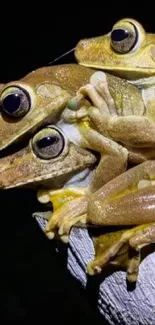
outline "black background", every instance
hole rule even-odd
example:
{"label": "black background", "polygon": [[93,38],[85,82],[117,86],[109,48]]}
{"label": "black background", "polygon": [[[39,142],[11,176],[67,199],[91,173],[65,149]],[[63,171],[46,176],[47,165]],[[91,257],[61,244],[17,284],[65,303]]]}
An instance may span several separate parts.
{"label": "black background", "polygon": [[[55,250],[55,245],[47,240],[31,217],[31,213],[34,209],[35,193],[28,195],[26,190],[0,194],[1,217],[0,276],[0,292],[2,304],[0,310],[0,320],[20,320],[25,321],[36,320],[56,322],[58,324],[68,322],[69,324],[80,323],[99,324],[104,321],[95,309],[95,304],[91,306],[91,294],[83,291],[79,284],[67,273],[65,265],[65,254],[60,257]],[[1,8],[0,32],[0,82],[6,82],[20,78],[30,71],[47,64],[55,58],[73,47],[82,38],[100,35],[110,31],[113,24],[119,19],[125,17],[131,17],[140,21],[149,32],[155,32],[154,20],[150,15],[151,8],[145,3],[145,11],[142,4],[128,2],[116,3],[104,3],[92,2],[80,4],[74,1],[70,4],[52,3],[46,3],[34,4],[34,8],[26,2],[15,3],[6,3],[6,6]],[[65,62],[71,62],[72,57],[67,57]]]}

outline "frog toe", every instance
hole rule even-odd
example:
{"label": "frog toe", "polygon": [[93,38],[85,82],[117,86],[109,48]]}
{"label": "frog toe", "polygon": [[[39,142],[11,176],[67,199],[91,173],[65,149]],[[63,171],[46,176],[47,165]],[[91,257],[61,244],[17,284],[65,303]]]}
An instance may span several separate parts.
{"label": "frog toe", "polygon": [[85,222],[86,224],[86,216],[84,215],[80,215],[78,216],[74,216],[70,218],[64,217],[64,219],[60,221],[59,225],[59,229],[58,234],[61,236],[69,236],[70,232],[72,227],[76,225],[78,223],[80,223],[82,226]]}

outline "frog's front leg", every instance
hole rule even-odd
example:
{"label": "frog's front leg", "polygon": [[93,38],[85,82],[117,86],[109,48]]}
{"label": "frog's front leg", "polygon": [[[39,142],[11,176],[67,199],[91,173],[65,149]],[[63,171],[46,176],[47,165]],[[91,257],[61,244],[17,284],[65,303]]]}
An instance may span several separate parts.
{"label": "frog's front leg", "polygon": [[140,147],[144,148],[150,147],[154,147],[155,141],[155,128],[154,121],[150,119],[146,116],[138,116],[134,115],[124,116],[118,116],[115,114],[108,115],[105,110],[101,109],[100,105],[95,105],[97,106],[92,106],[87,110],[87,114],[90,119],[90,122],[93,123],[93,127],[99,132],[104,135],[117,142],[134,147]]}
{"label": "frog's front leg", "polygon": [[125,171],[127,167],[128,153],[128,151],[123,147],[114,141],[108,138],[89,127],[85,126],[85,124],[81,124],[79,127],[81,133],[89,145],[90,148],[95,151],[100,153],[101,157],[100,156],[100,161],[94,173],[94,176],[91,183],[89,187],[89,193],[93,193],[111,180]]}
{"label": "frog's front leg", "polygon": [[[134,147],[153,147],[155,143],[155,128],[154,121],[146,116],[140,115],[132,115],[133,106],[132,105],[127,116],[118,116],[114,101],[109,91],[108,86],[106,74],[102,72],[95,72],[90,79],[90,83],[80,88],[77,93],[77,96],[69,101],[68,106],[70,111],[70,115],[81,116],[84,111],[84,107],[82,107],[82,112],[80,113],[79,104],[83,99],[83,97],[88,97],[93,106],[85,108],[85,114],[90,120],[90,125],[99,132],[105,136],[117,142]],[[79,114],[74,112],[79,109]],[[67,113],[69,117],[69,112],[67,112]]]}
{"label": "frog's front leg", "polygon": [[[108,128],[109,121],[111,117],[117,115],[114,101],[109,91],[106,74],[103,72],[96,72],[91,76],[90,83],[80,88],[77,92],[76,96],[71,99],[68,103],[68,109],[64,110],[63,117],[67,122],[71,122],[79,120],[81,117],[88,116],[93,123],[95,127],[95,129],[105,136],[109,137]],[[87,106],[89,105],[84,104],[84,98],[89,98],[91,105]],[[85,113],[82,115],[83,111]]]}
{"label": "frog's front leg", "polygon": [[101,114],[103,114],[109,116],[113,116],[117,115],[115,103],[110,93],[106,75],[104,72],[98,71],[93,74],[90,79],[90,84],[87,84],[79,89],[77,92],[77,96],[79,100],[77,101],[75,107],[70,104],[74,103],[75,99],[70,100],[69,105],[70,109],[76,109],[78,102],[79,101],[82,100],[82,95],[86,96],[90,99],[94,106],[98,108]]}
{"label": "frog's front leg", "polygon": [[59,190],[54,191],[52,190],[42,190],[38,191],[38,199],[41,203],[46,204],[52,201],[53,210],[52,214],[49,215],[47,219],[48,221],[45,231],[49,239],[53,239],[56,235],[60,236],[63,242],[68,242],[70,229],[75,223],[80,222],[85,222],[85,218],[84,214],[86,213],[87,209],[87,204],[88,200],[87,193],[87,188],[76,188],[72,187],[70,188],[66,188]]}

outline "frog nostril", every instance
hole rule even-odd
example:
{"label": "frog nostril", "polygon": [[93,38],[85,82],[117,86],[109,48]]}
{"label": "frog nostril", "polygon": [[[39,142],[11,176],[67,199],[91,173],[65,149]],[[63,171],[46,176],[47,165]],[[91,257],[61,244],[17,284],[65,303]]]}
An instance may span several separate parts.
{"label": "frog nostril", "polygon": [[83,39],[81,42],[81,46],[84,47],[85,47],[85,41]]}
{"label": "frog nostril", "polygon": [[78,62],[82,62],[83,61],[85,56],[87,56],[88,50],[89,52],[90,45],[90,41],[86,39],[82,39],[84,40],[80,40],[76,47],[74,54],[76,59]]}
{"label": "frog nostril", "polygon": [[78,45],[79,49],[83,49],[82,50],[86,48],[87,46],[87,41],[85,40],[81,40]]}

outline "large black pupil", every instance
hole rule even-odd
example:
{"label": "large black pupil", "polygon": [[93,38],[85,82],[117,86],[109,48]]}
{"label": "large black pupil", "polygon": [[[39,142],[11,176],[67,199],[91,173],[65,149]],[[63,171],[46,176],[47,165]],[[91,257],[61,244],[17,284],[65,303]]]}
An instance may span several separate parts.
{"label": "large black pupil", "polygon": [[128,31],[124,29],[117,29],[113,31],[112,30],[111,37],[112,41],[117,42],[121,41],[127,38],[129,35]]}
{"label": "large black pupil", "polygon": [[16,94],[11,94],[5,97],[3,101],[3,106],[4,110],[10,114],[12,114],[18,110],[20,105],[20,100],[21,102],[19,94],[14,93]]}
{"label": "large black pupil", "polygon": [[45,137],[37,141],[37,145],[39,149],[41,149],[52,145],[58,141],[58,138],[55,136],[49,136]]}

